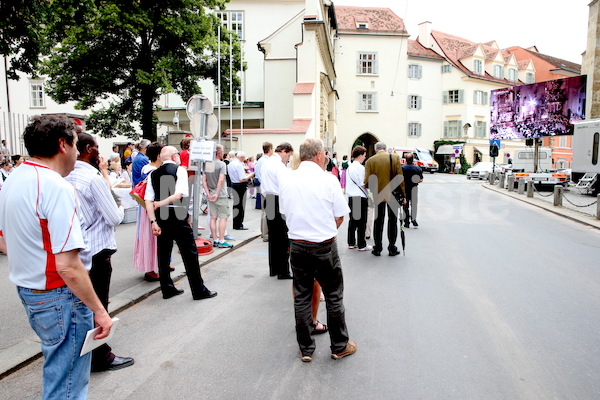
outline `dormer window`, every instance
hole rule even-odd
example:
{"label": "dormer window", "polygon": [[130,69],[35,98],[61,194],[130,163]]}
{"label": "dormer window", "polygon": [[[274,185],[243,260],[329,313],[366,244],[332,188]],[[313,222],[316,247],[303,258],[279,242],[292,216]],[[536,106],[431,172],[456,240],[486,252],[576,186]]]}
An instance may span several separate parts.
{"label": "dormer window", "polygon": [[475,59],[474,62],[474,73],[479,75],[483,75],[483,61],[478,59]]}
{"label": "dormer window", "polygon": [[356,24],[357,29],[366,29],[364,30],[368,29],[368,23],[362,22],[360,22]]}
{"label": "dormer window", "polygon": [[494,65],[494,77],[501,79],[505,78],[504,77],[504,67],[501,65]]}

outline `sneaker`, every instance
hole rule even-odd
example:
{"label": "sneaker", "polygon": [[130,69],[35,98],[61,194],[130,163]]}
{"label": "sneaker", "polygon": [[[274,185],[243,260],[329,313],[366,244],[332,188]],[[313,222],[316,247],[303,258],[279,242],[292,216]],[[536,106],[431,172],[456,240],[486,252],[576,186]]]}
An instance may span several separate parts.
{"label": "sneaker", "polygon": [[349,244],[348,249],[354,249],[358,247],[355,245],[350,245]]}
{"label": "sneaker", "polygon": [[417,224],[416,220],[412,220],[412,223],[414,227],[418,227],[418,222]]}
{"label": "sneaker", "polygon": [[221,242],[215,240],[214,242],[213,240],[213,247],[219,247],[219,246]]}
{"label": "sneaker", "polygon": [[222,242],[220,242],[218,247],[221,248],[232,248],[233,246],[233,245],[228,243],[224,241]]}
{"label": "sneaker", "polygon": [[304,355],[301,353],[300,352],[301,360],[304,362],[311,362],[313,358],[313,356],[311,355]]}
{"label": "sneaker", "polygon": [[236,238],[228,234],[224,236],[224,240],[236,240]]}
{"label": "sneaker", "polygon": [[368,245],[362,248],[360,248],[357,250],[362,252],[365,251],[371,251],[373,249],[372,246]]}
{"label": "sneaker", "polygon": [[355,342],[351,341],[350,340],[347,344],[346,348],[342,351],[336,354],[332,354],[330,358],[337,360],[355,353],[357,349],[357,346]]}

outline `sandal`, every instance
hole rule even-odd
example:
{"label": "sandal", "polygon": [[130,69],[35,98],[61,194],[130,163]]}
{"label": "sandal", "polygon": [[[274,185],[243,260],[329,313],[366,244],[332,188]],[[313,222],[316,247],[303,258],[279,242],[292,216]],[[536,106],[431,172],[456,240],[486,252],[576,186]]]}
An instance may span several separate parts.
{"label": "sandal", "polygon": [[[327,332],[328,330],[328,329],[327,325],[320,323],[322,322],[317,321],[316,324],[311,324],[311,325],[313,329],[311,333],[313,335],[322,334]],[[317,326],[320,324],[322,327],[322,329],[317,329]]]}

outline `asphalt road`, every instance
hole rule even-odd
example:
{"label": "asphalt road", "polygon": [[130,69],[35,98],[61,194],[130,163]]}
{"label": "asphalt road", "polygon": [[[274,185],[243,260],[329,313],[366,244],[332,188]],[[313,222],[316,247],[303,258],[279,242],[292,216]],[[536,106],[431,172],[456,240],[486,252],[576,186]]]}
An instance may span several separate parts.
{"label": "asphalt road", "polygon": [[[268,277],[267,244],[257,239],[202,268],[207,287],[220,293],[217,298],[195,302],[189,293],[165,301],[157,294],[119,314],[121,323],[112,344],[116,354],[136,357],[136,365],[123,370],[92,375],[89,399],[525,399],[600,399],[600,314],[600,271],[597,267],[600,232],[483,188],[477,183],[447,175],[428,175],[420,190],[419,229],[407,229],[406,256],[378,257],[345,248],[345,223],[338,238],[345,279],[346,316],[350,337],[358,343],[357,354],[339,361],[331,360],[327,334],[316,337],[317,349],[313,363],[301,363],[295,338],[290,282]],[[41,359],[0,381],[0,399],[38,399],[41,389]],[[178,286],[187,289],[187,280],[181,280]],[[326,323],[324,305],[319,318]]]}

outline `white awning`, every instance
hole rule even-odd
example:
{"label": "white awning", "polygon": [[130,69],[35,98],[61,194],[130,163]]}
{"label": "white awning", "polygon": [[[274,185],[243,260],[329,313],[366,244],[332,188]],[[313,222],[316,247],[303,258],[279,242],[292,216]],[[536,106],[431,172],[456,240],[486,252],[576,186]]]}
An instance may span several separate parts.
{"label": "white awning", "polygon": [[463,145],[461,144],[457,144],[453,145],[443,145],[439,146],[436,152],[436,154],[441,155],[456,155],[461,153]]}
{"label": "white awning", "polygon": [[453,151],[452,145],[443,145],[439,146],[436,152],[436,154],[454,154],[454,149]]}
{"label": "white awning", "polygon": [[482,154],[482,155],[489,156],[489,148],[486,147],[476,146],[475,145],[474,149]]}

